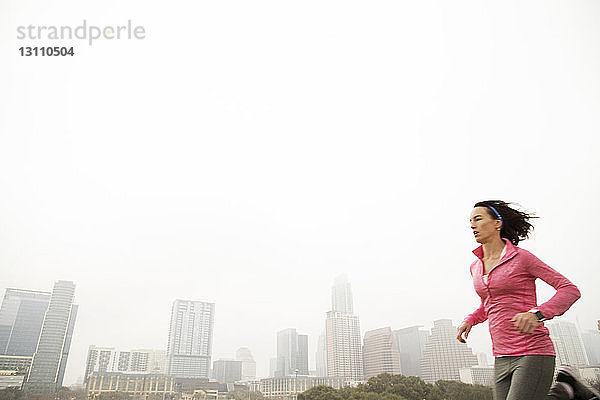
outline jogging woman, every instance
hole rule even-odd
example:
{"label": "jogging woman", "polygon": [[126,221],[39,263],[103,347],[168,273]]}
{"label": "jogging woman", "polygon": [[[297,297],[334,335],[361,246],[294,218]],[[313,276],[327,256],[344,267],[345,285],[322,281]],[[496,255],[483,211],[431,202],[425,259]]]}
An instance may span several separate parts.
{"label": "jogging woman", "polygon": [[[476,203],[470,217],[471,228],[476,241],[482,245],[473,251],[477,258],[470,267],[475,289],[481,300],[481,306],[466,318],[458,329],[457,339],[464,343],[473,326],[488,320],[495,360],[495,400],[587,399],[592,399],[597,394],[577,380],[573,371],[567,367],[560,367],[556,383],[551,389],[555,364],[555,351],[547,329],[542,322],[563,314],[580,296],[580,290],[565,277],[541,261],[529,251],[516,247],[520,240],[526,239],[533,228],[529,221],[533,216],[515,209],[508,203],[497,200]],[[554,296],[543,304],[537,305],[535,279],[541,279],[556,289]]]}

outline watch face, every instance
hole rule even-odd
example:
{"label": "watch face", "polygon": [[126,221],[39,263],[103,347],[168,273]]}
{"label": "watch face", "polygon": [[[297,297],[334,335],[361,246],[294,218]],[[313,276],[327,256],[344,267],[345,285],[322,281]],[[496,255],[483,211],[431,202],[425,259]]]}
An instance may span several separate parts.
{"label": "watch face", "polygon": [[538,320],[538,321],[542,321],[544,318],[543,314],[539,311],[538,311],[534,313],[536,314],[535,315]]}

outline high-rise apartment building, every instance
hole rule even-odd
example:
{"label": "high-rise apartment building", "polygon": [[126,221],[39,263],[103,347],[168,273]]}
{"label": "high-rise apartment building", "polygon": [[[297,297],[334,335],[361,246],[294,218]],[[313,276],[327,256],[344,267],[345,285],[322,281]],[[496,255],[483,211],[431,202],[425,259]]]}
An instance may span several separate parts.
{"label": "high-rise apartment building", "polygon": [[327,358],[327,375],[334,377],[342,377],[353,380],[363,380],[363,362],[359,318],[353,314],[353,304],[350,284],[349,284],[344,276],[336,278],[332,291],[332,311],[327,312],[326,323]]}
{"label": "high-rise apartment building", "polygon": [[588,365],[588,361],[584,346],[583,341],[575,324],[564,321],[550,322],[546,322],[545,325],[548,329],[552,340],[557,354],[556,365],[565,364],[573,366],[583,366]]}
{"label": "high-rise apartment building", "polygon": [[175,300],[172,307],[167,354],[167,374],[180,378],[208,378],[211,362],[215,304],[197,301]]}
{"label": "high-rise apartment building", "polygon": [[51,296],[50,292],[37,291],[20,289],[8,288],[5,293],[2,304],[0,308],[0,355],[23,356],[33,356],[37,346],[44,318]]}
{"label": "high-rise apartment building", "polygon": [[414,376],[421,377],[421,362],[426,344],[429,338],[429,332],[426,330],[420,329],[420,326],[413,326],[394,331],[398,344],[400,356],[400,364],[401,374],[405,376]]}
{"label": "high-rise apartment building", "polygon": [[589,331],[582,333],[582,338],[589,364],[595,366],[600,366],[600,331],[596,330],[589,330]]}
{"label": "high-rise apartment building", "polygon": [[308,375],[308,335],[298,335],[295,328],[288,328],[277,333],[277,368],[275,376],[280,377],[295,375],[297,370],[297,374],[302,375]]}
{"label": "high-rise apartment building", "polygon": [[248,381],[256,379],[256,363],[250,350],[246,347],[241,347],[236,352],[236,360],[241,361],[242,365],[241,380]]}
{"label": "high-rise apartment building", "polygon": [[137,350],[121,351],[114,348],[102,347],[98,347],[93,345],[89,347],[84,378],[84,382],[87,383],[89,377],[95,372],[103,373],[106,372],[117,372],[125,374],[164,374],[166,371],[166,352],[163,350]]}
{"label": "high-rise apartment building", "polygon": [[400,374],[400,356],[396,336],[392,332],[391,327],[387,327],[365,332],[363,350],[364,376],[366,380],[381,373],[396,374]]}
{"label": "high-rise apartment building", "polygon": [[426,345],[421,362],[422,379],[428,383],[433,383],[440,379],[445,380],[460,380],[460,374],[459,372],[461,368],[476,366],[478,362],[477,358],[472,351],[467,345],[456,340],[456,336],[457,328],[452,325],[452,321],[448,319],[434,321],[434,325],[431,331],[431,335]]}
{"label": "high-rise apartment building", "polygon": [[54,286],[42,326],[39,338],[27,378],[23,385],[23,389],[32,394],[42,394],[52,392],[62,385],[72,334],[77,312],[77,305],[73,304],[74,300],[75,286],[73,282],[67,281],[57,281]]}

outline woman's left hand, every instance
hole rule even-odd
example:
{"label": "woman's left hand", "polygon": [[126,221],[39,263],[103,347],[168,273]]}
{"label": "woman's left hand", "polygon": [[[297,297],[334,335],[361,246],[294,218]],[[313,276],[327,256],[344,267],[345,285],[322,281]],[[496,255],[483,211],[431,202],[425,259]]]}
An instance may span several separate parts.
{"label": "woman's left hand", "polygon": [[539,322],[534,314],[529,312],[521,313],[515,315],[511,320],[514,324],[515,328],[523,334],[532,334],[537,327],[541,322]]}

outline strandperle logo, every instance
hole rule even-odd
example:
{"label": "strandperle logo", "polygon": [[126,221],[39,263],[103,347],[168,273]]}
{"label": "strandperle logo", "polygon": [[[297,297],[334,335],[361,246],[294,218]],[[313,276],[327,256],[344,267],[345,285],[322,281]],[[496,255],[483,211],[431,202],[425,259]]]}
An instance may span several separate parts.
{"label": "strandperle logo", "polygon": [[69,25],[63,26],[59,26],[47,25],[43,26],[37,25],[17,26],[17,40],[86,40],[90,46],[97,40],[141,40],[145,39],[146,33],[144,26],[134,26],[131,20],[128,20],[126,25],[108,25],[104,26],[88,25],[87,20],[83,20],[82,24],[74,27]]}

